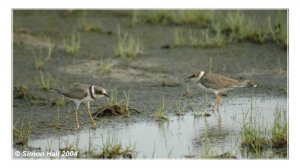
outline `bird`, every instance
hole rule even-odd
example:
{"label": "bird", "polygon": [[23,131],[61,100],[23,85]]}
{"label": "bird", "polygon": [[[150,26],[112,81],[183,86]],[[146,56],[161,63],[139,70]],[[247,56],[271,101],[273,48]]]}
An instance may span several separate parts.
{"label": "bird", "polygon": [[219,107],[222,99],[222,97],[218,94],[232,89],[238,88],[249,87],[257,87],[257,84],[249,80],[245,80],[241,81],[229,78],[219,74],[213,74],[207,73],[202,70],[198,71],[197,71],[190,76],[184,79],[186,83],[192,83],[197,85],[204,90],[214,93],[216,96],[216,101],[215,105],[213,109],[214,112],[219,111]]}
{"label": "bird", "polygon": [[74,83],[73,86],[67,89],[55,89],[53,88],[49,90],[54,91],[58,93],[59,94],[63,95],[74,102],[76,106],[75,115],[77,124],[77,128],[80,128],[80,126],[78,118],[78,110],[81,103],[85,103],[86,104],[89,115],[90,118],[93,124],[93,127],[96,128],[96,124],[95,121],[94,121],[90,111],[90,106],[89,102],[92,101],[94,101],[103,97],[109,97],[106,90],[103,87],[99,86],[92,85],[79,83]]}

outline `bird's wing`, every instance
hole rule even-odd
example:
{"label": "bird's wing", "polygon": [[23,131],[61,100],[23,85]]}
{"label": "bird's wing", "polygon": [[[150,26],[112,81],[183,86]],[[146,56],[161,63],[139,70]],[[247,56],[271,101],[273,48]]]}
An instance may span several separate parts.
{"label": "bird's wing", "polygon": [[57,89],[58,93],[62,94],[67,97],[75,99],[81,99],[87,96],[88,94],[88,90],[84,87],[80,87],[76,86],[78,87],[74,87],[64,90],[58,90]]}
{"label": "bird's wing", "polygon": [[210,75],[203,76],[200,81],[205,87],[215,89],[219,89],[230,88],[239,87],[239,81],[237,80],[232,79],[221,75],[215,74],[208,74]]}

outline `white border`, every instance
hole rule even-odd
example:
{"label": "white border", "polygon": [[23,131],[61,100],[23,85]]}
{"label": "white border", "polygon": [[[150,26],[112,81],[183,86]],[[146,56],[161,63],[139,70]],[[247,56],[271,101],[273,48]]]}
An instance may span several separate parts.
{"label": "white border", "polygon": [[[114,166],[123,167],[156,167],[160,166],[175,167],[231,167],[229,168],[238,167],[291,167],[295,164],[297,165],[299,142],[299,121],[298,123],[300,110],[297,106],[297,93],[299,94],[299,59],[299,33],[300,29],[298,21],[300,17],[297,1],[287,0],[222,0],[186,0],[182,1],[176,0],[150,0],[146,1],[138,0],[108,0],[104,1],[96,0],[21,0],[11,0],[9,1],[1,1],[1,8],[0,13],[1,21],[0,36],[1,38],[0,43],[1,51],[0,49],[1,64],[0,68],[1,78],[0,86],[1,92],[1,104],[0,117],[1,131],[0,143],[1,147],[0,153],[0,157],[2,165],[12,167],[18,166],[19,168],[28,167],[83,167],[110,167]],[[290,27],[289,74],[290,83],[289,84],[289,103],[290,129],[289,160],[269,161],[262,160],[256,161],[241,160],[237,161],[227,160],[216,161],[206,160],[159,160],[113,161],[93,161],[89,160],[79,161],[31,161],[11,160],[11,109],[11,83],[12,79],[11,44],[11,8],[104,8],[108,9],[125,8],[137,8],[141,9],[146,8],[208,8],[212,9],[221,8],[257,8],[263,9],[272,8],[289,8],[290,20]]]}

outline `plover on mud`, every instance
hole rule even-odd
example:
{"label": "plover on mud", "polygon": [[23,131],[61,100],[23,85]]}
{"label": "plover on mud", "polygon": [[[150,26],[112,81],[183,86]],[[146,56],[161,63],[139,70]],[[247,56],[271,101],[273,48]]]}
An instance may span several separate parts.
{"label": "plover on mud", "polygon": [[73,86],[67,89],[50,89],[56,92],[65,96],[71,100],[75,103],[76,107],[75,115],[77,124],[77,128],[81,127],[80,126],[78,119],[78,109],[81,103],[86,103],[87,109],[94,128],[96,127],[96,125],[95,121],[94,121],[90,111],[90,107],[89,102],[92,101],[99,99],[105,96],[108,97],[109,97],[106,90],[103,87],[86,84],[75,83]]}
{"label": "plover on mud", "polygon": [[222,97],[218,94],[235,88],[250,87],[257,87],[257,84],[256,84],[249,80],[240,81],[233,79],[217,74],[208,74],[203,71],[197,71],[192,75],[186,78],[184,82],[188,82],[196,84],[202,88],[203,89],[207,91],[215,93],[216,97],[216,101],[213,111],[218,111],[222,98]]}

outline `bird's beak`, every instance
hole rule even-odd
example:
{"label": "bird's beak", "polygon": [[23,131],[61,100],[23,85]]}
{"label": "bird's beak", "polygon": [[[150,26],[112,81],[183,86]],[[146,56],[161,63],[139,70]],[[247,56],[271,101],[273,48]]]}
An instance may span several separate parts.
{"label": "bird's beak", "polygon": [[104,93],[102,94],[105,95],[103,96],[110,97],[108,94]]}
{"label": "bird's beak", "polygon": [[194,75],[192,75],[184,79],[186,83],[190,82],[191,79],[194,78]]}

